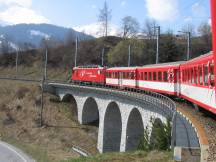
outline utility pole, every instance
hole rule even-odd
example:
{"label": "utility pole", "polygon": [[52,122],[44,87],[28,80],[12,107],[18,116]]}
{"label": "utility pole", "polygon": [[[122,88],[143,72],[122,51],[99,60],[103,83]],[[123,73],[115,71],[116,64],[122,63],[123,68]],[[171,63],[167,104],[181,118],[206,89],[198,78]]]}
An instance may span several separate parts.
{"label": "utility pole", "polygon": [[44,75],[43,75],[41,83],[41,103],[40,116],[40,127],[44,126],[43,125],[43,116],[44,102],[43,103],[44,99]]}
{"label": "utility pole", "polygon": [[131,57],[131,45],[129,45],[128,50],[128,67],[130,67]]}
{"label": "utility pole", "polygon": [[46,47],[45,57],[44,68],[44,79],[46,82],[47,78],[47,65],[48,55],[48,51]]}
{"label": "utility pole", "polygon": [[159,46],[160,32],[160,26],[156,26],[154,27],[157,32],[156,33],[157,46],[156,51],[156,64],[160,63],[159,62]]}
{"label": "utility pole", "polygon": [[105,49],[103,47],[102,52],[101,61],[101,65],[104,66],[104,57]]}
{"label": "utility pole", "polygon": [[78,36],[76,36],[76,43],[75,56],[75,61],[74,65],[76,68],[77,64],[77,60],[78,48]]}
{"label": "utility pole", "polygon": [[187,58],[185,59],[189,60],[190,58],[191,44],[191,32],[189,32],[177,31],[179,32],[187,35]]}
{"label": "utility pole", "polygon": [[187,43],[188,41],[187,45],[188,43],[187,48],[187,60],[191,59],[190,58],[190,54],[191,44],[191,33],[189,32],[187,32]]}
{"label": "utility pole", "polygon": [[18,60],[19,54],[18,50],[16,50],[16,78],[18,78]]}
{"label": "utility pole", "polygon": [[41,85],[41,102],[40,117],[40,126],[42,127],[44,123],[43,122],[43,116],[44,102],[44,83],[47,79],[47,67],[48,53],[47,49],[46,47],[45,57],[44,68],[44,72],[42,76]]}

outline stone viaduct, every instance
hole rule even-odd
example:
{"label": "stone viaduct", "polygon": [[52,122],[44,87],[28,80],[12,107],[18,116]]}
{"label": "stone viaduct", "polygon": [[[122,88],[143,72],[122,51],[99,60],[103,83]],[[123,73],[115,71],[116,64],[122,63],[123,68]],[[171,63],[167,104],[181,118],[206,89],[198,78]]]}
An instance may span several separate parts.
{"label": "stone viaduct", "polygon": [[[178,113],[176,113],[175,106],[169,99],[161,95],[152,93],[151,94],[142,94],[131,92],[124,92],[124,91],[102,88],[91,87],[66,84],[49,83],[45,85],[45,91],[59,96],[62,101],[66,101],[73,100],[77,109],[78,121],[82,124],[89,124],[96,121],[99,121],[98,139],[97,147],[99,152],[120,151],[122,152],[136,149],[141,139],[144,135],[144,129],[148,127],[149,134],[151,135],[154,129],[153,127],[152,118],[159,122],[166,123],[168,118],[173,119],[173,125],[177,125],[172,130],[172,144],[176,146],[192,148],[199,148],[200,146],[198,138],[195,130],[190,123],[190,122]],[[172,117],[176,114],[174,118]]]}

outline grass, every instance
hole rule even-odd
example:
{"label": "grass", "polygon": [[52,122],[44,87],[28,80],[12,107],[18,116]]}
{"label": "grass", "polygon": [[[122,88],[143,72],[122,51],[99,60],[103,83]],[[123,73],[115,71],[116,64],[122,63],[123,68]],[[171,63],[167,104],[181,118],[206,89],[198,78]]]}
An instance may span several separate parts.
{"label": "grass", "polygon": [[[18,69],[18,77],[22,78],[35,79],[41,79],[42,77],[43,70],[40,68],[32,66],[32,67],[19,66]],[[48,66],[47,71],[47,75],[48,79],[53,80],[60,80],[66,81],[71,78],[68,76],[71,74],[70,70],[66,70],[62,68],[63,69],[57,68],[49,68]],[[9,68],[0,67],[0,77],[15,77],[16,75],[16,68],[14,67],[7,67]]]}
{"label": "grass", "polygon": [[135,151],[135,152],[117,153],[111,153],[99,154],[95,156],[91,157],[82,157],[77,159],[73,159],[64,161],[61,162],[111,162],[109,161],[116,162],[175,162],[172,160],[172,152],[163,152],[153,151],[149,152],[141,151]]}

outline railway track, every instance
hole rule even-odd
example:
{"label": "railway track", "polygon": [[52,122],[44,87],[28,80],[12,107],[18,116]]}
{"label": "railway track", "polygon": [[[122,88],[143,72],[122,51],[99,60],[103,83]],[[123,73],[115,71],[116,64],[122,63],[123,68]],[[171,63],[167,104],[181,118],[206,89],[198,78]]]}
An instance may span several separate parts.
{"label": "railway track", "polygon": [[[200,133],[202,137],[201,138],[205,143],[207,142],[209,146],[207,162],[216,162],[216,118],[211,114],[207,112],[199,112],[196,110],[194,108],[191,104],[184,102],[182,102],[176,101],[177,110],[184,113],[184,115],[191,119],[191,116],[193,121],[197,127],[200,127],[195,129],[200,129],[201,127]],[[202,132],[203,131],[205,132]],[[206,140],[208,141],[205,141]]]}

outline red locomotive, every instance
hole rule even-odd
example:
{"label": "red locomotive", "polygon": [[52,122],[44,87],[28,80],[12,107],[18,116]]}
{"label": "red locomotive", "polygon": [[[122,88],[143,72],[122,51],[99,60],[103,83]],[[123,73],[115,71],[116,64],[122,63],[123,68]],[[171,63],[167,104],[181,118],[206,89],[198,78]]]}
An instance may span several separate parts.
{"label": "red locomotive", "polygon": [[106,80],[105,73],[106,75],[106,69],[104,67],[96,66],[80,66],[73,68],[72,74],[73,74],[71,78],[73,81],[80,82],[87,82],[102,83],[104,84]]}
{"label": "red locomotive", "polygon": [[149,90],[165,94],[172,95],[188,100],[201,107],[216,114],[216,105],[215,82],[216,76],[213,74],[216,72],[216,68],[214,66],[214,61],[216,61],[216,54],[215,56],[216,48],[216,0],[211,0],[212,16],[213,50],[214,51],[188,61],[167,63],[161,64],[152,65],[148,65],[141,67],[121,67],[107,68],[95,66],[96,67],[75,67],[73,70],[72,80],[82,82],[98,83],[106,85],[109,85],[121,88],[132,88]]}

